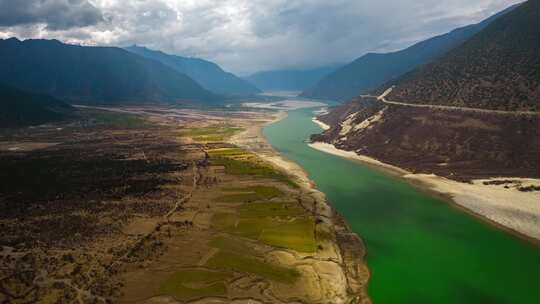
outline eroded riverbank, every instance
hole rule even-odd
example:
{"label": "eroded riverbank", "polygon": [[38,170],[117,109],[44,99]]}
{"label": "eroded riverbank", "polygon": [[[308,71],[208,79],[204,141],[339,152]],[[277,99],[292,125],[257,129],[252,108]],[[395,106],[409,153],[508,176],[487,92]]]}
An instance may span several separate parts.
{"label": "eroded riverbank", "polygon": [[[294,176],[296,182],[300,187],[303,194],[312,198],[313,206],[313,212],[324,219],[324,223],[336,236],[336,242],[339,248],[339,263],[343,274],[346,278],[345,285],[341,287],[336,286],[338,290],[345,286],[343,298],[353,299],[357,303],[371,303],[367,291],[367,286],[369,278],[369,271],[365,262],[366,249],[364,243],[356,233],[352,232],[350,228],[343,217],[338,214],[332,206],[328,204],[325,194],[318,190],[313,182],[309,178],[306,172],[297,164],[285,158],[273,148],[268,143],[262,132],[264,127],[278,122],[287,118],[287,112],[277,112],[272,119],[261,125],[253,125],[245,130],[244,132],[232,137],[229,141],[233,144],[256,154],[264,160],[272,164],[291,175]],[[312,105],[307,105],[308,109]],[[320,259],[324,257],[314,257]]]}

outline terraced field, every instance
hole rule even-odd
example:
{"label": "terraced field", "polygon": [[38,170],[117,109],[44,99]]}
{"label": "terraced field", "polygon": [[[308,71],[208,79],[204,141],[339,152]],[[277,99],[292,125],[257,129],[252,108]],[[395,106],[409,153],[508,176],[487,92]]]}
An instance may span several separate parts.
{"label": "terraced field", "polygon": [[226,126],[208,126],[210,127],[190,128],[183,129],[179,132],[180,136],[189,137],[197,141],[202,142],[218,142],[223,141],[243,130],[242,128],[238,128]]}
{"label": "terraced field", "polygon": [[208,153],[211,159],[211,163],[216,166],[223,166],[227,174],[240,176],[245,175],[258,178],[268,178],[287,183],[290,187],[299,187],[291,179],[291,177],[287,176],[259,158],[255,154],[233,147],[235,148],[222,148],[209,150]]}
{"label": "terraced field", "polygon": [[345,277],[339,262],[341,258],[333,224],[320,216],[311,196],[300,188],[293,177],[289,176],[252,153],[225,142],[209,141],[231,133],[228,127],[219,128],[202,126],[190,133],[180,133],[193,142],[203,144],[207,159],[207,166],[199,169],[200,178],[192,197],[181,206],[182,211],[170,217],[172,222],[190,223],[184,230],[162,232],[168,236],[163,241],[165,247],[170,248],[165,254],[142,269],[132,269],[125,274],[124,302],[143,302],[148,299],[154,302],[181,301],[187,303],[197,303],[211,300],[217,303],[228,303],[233,300],[248,299],[254,303],[282,303],[293,301],[308,303],[340,303],[351,297],[346,289]]}
{"label": "terraced field", "polygon": [[[291,189],[279,179],[290,181],[285,176],[263,162],[254,155],[237,148],[208,149],[211,166],[224,167],[222,178],[228,180],[227,175],[231,175],[228,186],[211,188],[212,197],[210,208],[206,208],[217,212],[210,212],[210,236],[206,253],[196,265],[186,265],[170,276],[167,280],[160,284],[159,291],[163,296],[170,296],[178,300],[192,300],[204,297],[217,297],[224,296],[236,287],[231,284],[240,279],[251,281],[257,285],[264,281],[265,288],[271,288],[273,282],[293,287],[302,274],[294,268],[265,258],[268,252],[280,248],[309,253],[315,252],[315,226],[313,217],[303,208],[299,204],[290,193]],[[275,175],[280,178],[272,179]]]}

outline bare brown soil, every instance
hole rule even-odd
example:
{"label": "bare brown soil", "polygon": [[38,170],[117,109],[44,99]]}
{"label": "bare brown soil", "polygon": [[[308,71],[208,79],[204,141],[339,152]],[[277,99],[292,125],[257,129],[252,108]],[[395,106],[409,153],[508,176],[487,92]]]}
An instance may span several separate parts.
{"label": "bare brown soil", "polygon": [[[123,227],[135,219],[144,218],[157,223],[184,194],[191,181],[191,166],[204,163],[205,156],[200,147],[181,145],[176,141],[174,130],[169,128],[142,126],[135,128],[111,125],[91,124],[87,121],[58,126],[49,126],[5,132],[0,139],[12,146],[32,147],[23,149],[8,149],[0,152],[0,225],[2,229],[0,240],[2,247],[1,261],[0,300],[11,303],[101,302],[119,296],[120,280],[114,275],[120,270],[114,265],[120,260],[139,259],[162,247],[159,240],[152,238],[144,240],[145,246],[154,249],[137,251],[142,241],[139,237],[123,234]],[[55,145],[29,145],[33,142],[55,142]]]}
{"label": "bare brown soil", "polygon": [[[366,303],[365,286],[367,271],[363,262],[364,249],[359,240],[324,204],[319,206],[310,194],[292,184],[280,173],[262,176],[231,173],[227,165],[216,164],[210,153],[218,149],[236,149],[235,145],[221,141],[201,141],[186,135],[188,131],[200,128],[248,128],[272,120],[275,112],[237,112],[181,110],[168,108],[124,108],[110,110],[119,114],[81,108],[83,120],[40,127],[6,131],[0,134],[0,176],[0,228],[0,303],[214,303],[244,302],[257,303]],[[227,189],[243,189],[247,187],[267,187],[279,189],[280,196],[265,203],[287,202],[301,207],[302,212],[288,219],[293,222],[313,221],[314,252],[297,251],[295,243],[285,246],[251,237],[219,226],[216,218],[224,214],[236,215],[244,203],[219,201]],[[186,272],[218,278],[185,282]],[[125,113],[141,115],[137,119]],[[287,230],[281,236],[287,242]],[[235,257],[244,262],[235,265]],[[249,270],[248,265],[260,265]],[[250,160],[259,159],[254,153]]]}

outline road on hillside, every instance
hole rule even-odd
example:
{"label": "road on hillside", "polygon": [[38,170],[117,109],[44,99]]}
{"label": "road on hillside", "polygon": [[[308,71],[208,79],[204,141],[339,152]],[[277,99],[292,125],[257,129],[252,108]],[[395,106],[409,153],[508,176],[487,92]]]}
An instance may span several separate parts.
{"label": "road on hillside", "polygon": [[475,108],[464,107],[450,106],[437,105],[425,104],[418,104],[390,101],[386,99],[386,96],[390,94],[395,87],[391,87],[379,96],[369,95],[360,95],[360,97],[372,98],[376,98],[378,100],[387,104],[406,106],[424,108],[429,108],[447,110],[457,110],[470,112],[485,113],[499,114],[512,115],[540,115],[540,112],[528,111],[510,111],[494,110]]}

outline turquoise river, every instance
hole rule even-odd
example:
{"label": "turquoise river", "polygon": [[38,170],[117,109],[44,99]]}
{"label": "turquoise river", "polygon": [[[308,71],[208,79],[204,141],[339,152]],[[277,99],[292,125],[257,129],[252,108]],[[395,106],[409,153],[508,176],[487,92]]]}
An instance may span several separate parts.
{"label": "turquoise river", "polygon": [[368,253],[367,260],[372,275],[370,280],[368,292],[375,304],[408,303],[454,303],[495,304],[540,303],[540,249],[499,230],[441,201],[419,191],[405,182],[357,163],[312,149],[305,143],[311,134],[320,133],[321,129],[312,122],[313,108],[291,111],[286,119],[266,127],[264,133],[271,145],[285,157],[301,165],[339,213],[345,217],[351,227],[366,242]]}

